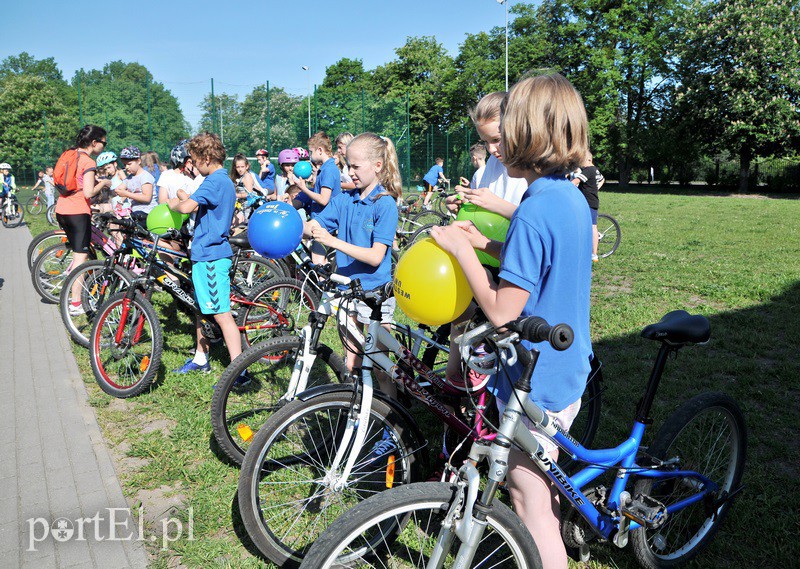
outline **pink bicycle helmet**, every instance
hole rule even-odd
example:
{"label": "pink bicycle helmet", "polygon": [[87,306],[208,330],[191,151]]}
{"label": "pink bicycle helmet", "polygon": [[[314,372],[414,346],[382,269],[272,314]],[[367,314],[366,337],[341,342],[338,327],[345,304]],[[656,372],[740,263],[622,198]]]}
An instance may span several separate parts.
{"label": "pink bicycle helmet", "polygon": [[297,154],[300,160],[307,160],[309,159],[309,155],[308,151],[304,148],[298,147],[291,149],[294,150]]}
{"label": "pink bicycle helmet", "polygon": [[279,152],[278,159],[279,164],[293,164],[297,163],[300,159],[299,155],[295,149],[285,149]]}

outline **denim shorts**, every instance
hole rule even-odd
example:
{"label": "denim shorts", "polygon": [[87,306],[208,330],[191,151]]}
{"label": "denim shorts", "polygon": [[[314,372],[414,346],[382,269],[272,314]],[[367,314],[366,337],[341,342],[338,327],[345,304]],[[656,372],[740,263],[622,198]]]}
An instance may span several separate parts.
{"label": "denim shorts", "polygon": [[597,225],[598,211],[598,209],[592,208],[590,208],[590,210],[592,225]]}
{"label": "denim shorts", "polygon": [[202,261],[194,262],[192,266],[192,280],[194,287],[195,298],[199,309],[203,314],[219,314],[230,312],[230,272],[232,261],[229,257],[212,261]]}

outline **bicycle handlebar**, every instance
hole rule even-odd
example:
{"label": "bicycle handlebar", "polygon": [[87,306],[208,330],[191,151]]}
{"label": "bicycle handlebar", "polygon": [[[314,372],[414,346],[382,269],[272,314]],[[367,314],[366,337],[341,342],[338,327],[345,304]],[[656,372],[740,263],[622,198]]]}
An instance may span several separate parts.
{"label": "bicycle handlebar", "polygon": [[570,326],[563,323],[552,326],[547,323],[543,318],[536,316],[529,316],[531,317],[519,318],[508,327],[519,333],[521,339],[527,340],[534,343],[543,342],[548,342],[556,351],[563,351],[570,347],[574,339],[574,332]]}

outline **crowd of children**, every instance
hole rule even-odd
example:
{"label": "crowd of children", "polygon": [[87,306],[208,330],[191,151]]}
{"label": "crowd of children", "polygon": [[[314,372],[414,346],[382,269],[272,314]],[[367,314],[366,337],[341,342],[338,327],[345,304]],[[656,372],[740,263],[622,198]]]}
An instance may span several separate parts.
{"label": "crowd of children", "polygon": [[[567,322],[576,333],[573,347],[562,353],[541,344],[531,397],[566,430],[576,416],[589,366],[589,294],[592,258],[596,258],[597,190],[603,181],[589,154],[587,118],[581,97],[566,79],[555,73],[522,80],[507,93],[490,93],[479,101],[470,114],[482,142],[469,149],[475,172],[470,181],[463,177],[446,205],[453,212],[469,202],[511,220],[505,244],[485,238],[470,221],[432,229],[431,237],[461,265],[478,306],[493,324],[501,325],[520,316],[537,315],[551,322]],[[79,191],[59,196],[55,212],[79,263],[87,258],[91,210],[113,211],[119,217],[129,216],[144,225],[148,213],[159,203],[194,218],[190,256],[195,293],[202,313],[213,317],[220,326],[231,360],[241,353],[241,340],[229,306],[231,247],[228,241],[232,226],[246,222],[246,213],[237,213],[237,199],[247,204],[252,195],[288,202],[308,215],[303,234],[310,240],[314,262],[324,262],[326,250],[335,249],[337,272],[359,280],[366,291],[391,282],[391,249],[398,223],[397,201],[403,190],[393,141],[379,135],[342,133],[333,141],[322,131],[308,138],[308,148],[287,148],[279,152],[277,173],[266,150],[257,150],[258,172],[243,154],[234,156],[230,170],[225,170],[226,151],[219,137],[208,132],[179,143],[170,154],[169,169],[131,145],[117,155],[106,150],[106,131],[90,124],[82,129],[76,140]],[[508,481],[514,507],[535,538],[545,567],[566,567],[566,555],[559,533],[558,492],[522,452],[511,451]],[[198,323],[196,353],[177,372],[210,371],[208,344]],[[423,178],[426,207],[438,183],[447,182],[440,157]],[[519,369],[489,379],[501,409]],[[455,385],[487,380],[481,377],[462,377],[462,364],[452,349],[446,378]],[[348,315],[356,325],[364,326],[371,311],[364,306],[354,306]],[[478,260],[476,249],[499,259],[499,270],[487,270]],[[307,179],[293,174],[297,163],[308,160],[313,174]],[[53,195],[53,171],[49,167],[40,177],[46,193]],[[3,194],[15,185],[6,164],[1,164]],[[558,450],[544,437],[535,433],[548,453],[556,458]],[[383,314],[385,324],[393,318],[394,304],[386,302]],[[347,353],[348,369],[358,366],[356,353]],[[467,319],[471,307],[454,325]]]}

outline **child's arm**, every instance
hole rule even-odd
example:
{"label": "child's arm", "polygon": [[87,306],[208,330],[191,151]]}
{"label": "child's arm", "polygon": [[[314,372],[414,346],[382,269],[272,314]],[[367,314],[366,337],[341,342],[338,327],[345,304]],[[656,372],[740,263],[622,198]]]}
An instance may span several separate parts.
{"label": "child's arm", "polygon": [[375,243],[369,248],[357,246],[346,242],[333,236],[315,220],[305,224],[304,235],[306,230],[313,239],[324,246],[333,248],[357,260],[374,267],[379,266],[385,256],[388,246],[382,243]]}
{"label": "child's arm", "polygon": [[332,190],[328,187],[324,186],[320,189],[320,193],[317,193],[307,187],[305,181],[301,178],[297,178],[297,184],[301,191],[313,201],[325,207],[329,203]]}
{"label": "child's arm", "polygon": [[181,194],[186,195],[184,191],[179,189],[178,193],[179,197],[174,198],[167,200],[168,207],[173,211],[184,214],[194,212],[198,206],[199,203],[188,197],[181,199]]}
{"label": "child's arm", "polygon": [[37,180],[35,184],[31,189],[31,191],[37,190],[36,189],[40,184],[42,184],[42,180],[41,178]]}
{"label": "child's arm", "polygon": [[153,195],[153,185],[150,183],[143,183],[141,189],[142,189],[141,193],[133,193],[124,188],[121,192],[119,187],[114,191],[121,197],[126,197],[134,201],[142,203],[150,203]]}

